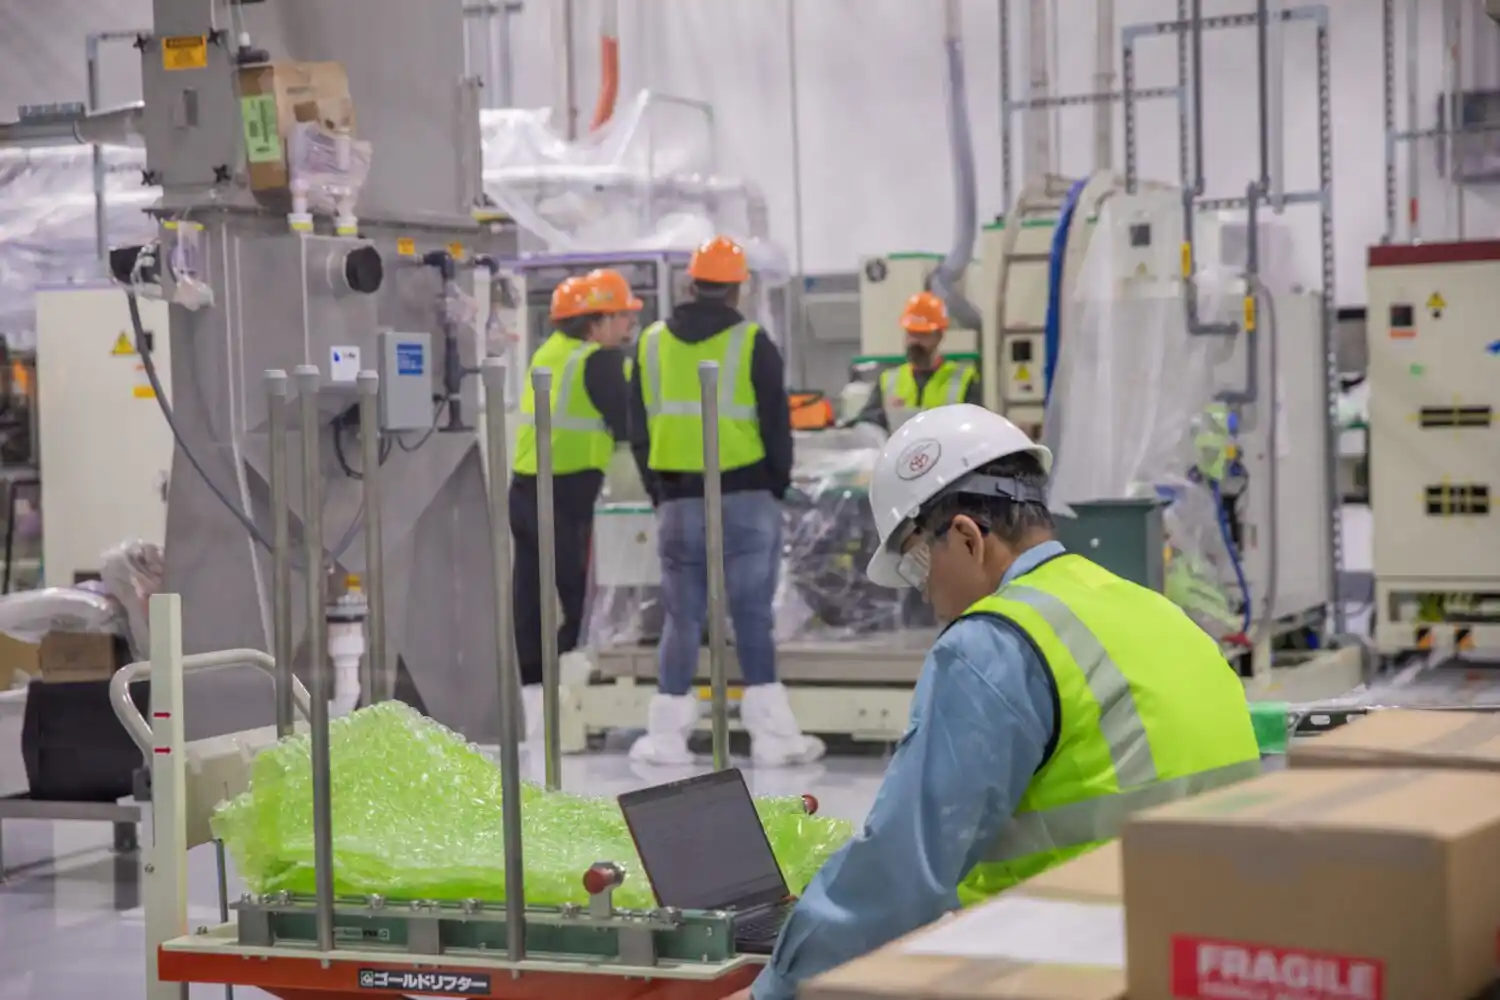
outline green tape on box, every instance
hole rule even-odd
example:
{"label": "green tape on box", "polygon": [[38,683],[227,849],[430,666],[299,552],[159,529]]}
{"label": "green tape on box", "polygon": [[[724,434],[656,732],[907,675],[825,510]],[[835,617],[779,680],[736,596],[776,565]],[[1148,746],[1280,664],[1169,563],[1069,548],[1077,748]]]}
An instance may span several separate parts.
{"label": "green tape on box", "polygon": [[1288,737],[1288,724],[1289,702],[1250,702],[1252,722],[1259,745],[1262,754],[1283,754],[1287,751]]}
{"label": "green tape on box", "polygon": [[283,150],[278,131],[276,103],[273,95],[254,95],[241,98],[242,118],[247,160],[253,164],[279,161],[283,159]]}
{"label": "green tape on box", "polygon": [[[393,899],[501,901],[505,896],[500,774],[495,764],[456,734],[398,702],[385,702],[330,723],[330,747],[336,892],[341,894],[380,895]],[[314,893],[310,755],[310,736],[287,737],[258,755],[251,765],[250,790],[218,808],[211,825],[253,892]],[[615,894],[616,906],[647,909],[655,903],[616,801],[545,790],[529,784],[523,787],[523,852],[527,901],[538,906],[587,902],[581,876],[595,861],[612,860],[623,866],[629,876]],[[800,796],[757,799],[757,808],[791,890],[799,893],[825,860],[854,833],[849,822],[805,814]]]}

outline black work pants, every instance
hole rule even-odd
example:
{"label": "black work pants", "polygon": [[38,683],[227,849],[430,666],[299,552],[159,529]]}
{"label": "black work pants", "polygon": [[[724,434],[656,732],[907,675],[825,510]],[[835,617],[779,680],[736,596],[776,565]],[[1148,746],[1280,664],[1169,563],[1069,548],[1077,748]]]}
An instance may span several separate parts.
{"label": "black work pants", "polygon": [[[577,648],[583,631],[594,507],[602,482],[602,472],[587,472],[555,476],[553,514],[557,595],[563,611],[558,633],[558,650],[561,655]],[[542,595],[539,583],[539,513],[535,477],[515,475],[510,488],[510,525],[514,543],[513,588],[513,623],[522,685],[542,683],[541,601],[555,599],[550,595]]]}

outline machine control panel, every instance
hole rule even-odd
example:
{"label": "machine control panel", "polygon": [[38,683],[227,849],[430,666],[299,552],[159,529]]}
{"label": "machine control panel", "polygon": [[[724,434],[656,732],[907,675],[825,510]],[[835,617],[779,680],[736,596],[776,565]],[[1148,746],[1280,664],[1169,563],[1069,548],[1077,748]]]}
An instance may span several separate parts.
{"label": "machine control panel", "polygon": [[379,372],[380,380],[379,404],[380,426],[387,431],[426,431],[435,423],[431,355],[431,335],[425,332],[413,333],[381,331],[379,335]]}

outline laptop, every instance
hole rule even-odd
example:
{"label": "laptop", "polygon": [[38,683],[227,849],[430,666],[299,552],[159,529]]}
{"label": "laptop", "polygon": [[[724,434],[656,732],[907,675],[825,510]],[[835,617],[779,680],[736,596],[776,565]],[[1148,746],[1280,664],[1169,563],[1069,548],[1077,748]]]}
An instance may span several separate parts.
{"label": "laptop", "polygon": [[741,772],[737,769],[727,769],[619,795],[618,801],[659,907],[733,912],[736,950],[749,954],[770,954],[794,900],[782,874]]}

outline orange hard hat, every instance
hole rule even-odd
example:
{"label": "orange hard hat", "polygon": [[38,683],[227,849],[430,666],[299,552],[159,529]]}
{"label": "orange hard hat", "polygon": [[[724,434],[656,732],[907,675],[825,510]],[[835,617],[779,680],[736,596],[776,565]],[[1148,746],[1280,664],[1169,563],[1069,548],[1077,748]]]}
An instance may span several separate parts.
{"label": "orange hard hat", "polygon": [[627,280],[620,272],[610,269],[597,269],[585,276],[589,284],[589,313],[611,314],[640,311],[643,307],[642,301],[635,296]]}
{"label": "orange hard hat", "polygon": [[913,294],[907,301],[901,319],[902,326],[908,331],[916,333],[932,333],[947,330],[949,323],[947,311],[941,299],[929,290]]}
{"label": "orange hard hat", "polygon": [[741,284],[749,278],[749,268],[743,248],[728,237],[718,236],[704,243],[693,252],[688,268],[688,275],[695,280],[723,284]]}
{"label": "orange hard hat", "polygon": [[570,319],[589,314],[594,311],[590,307],[591,284],[585,276],[571,276],[562,281],[554,290],[551,301],[550,318],[554,320]]}

